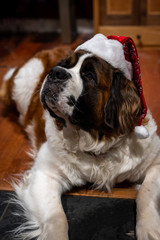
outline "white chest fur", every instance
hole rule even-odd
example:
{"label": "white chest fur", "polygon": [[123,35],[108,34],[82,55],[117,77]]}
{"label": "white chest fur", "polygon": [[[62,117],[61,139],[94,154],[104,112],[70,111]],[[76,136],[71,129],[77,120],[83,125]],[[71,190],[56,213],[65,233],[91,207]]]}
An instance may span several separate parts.
{"label": "white chest fur", "polygon": [[142,140],[138,139],[133,135],[127,137],[122,137],[117,140],[113,139],[106,143],[93,140],[89,134],[83,131],[78,131],[74,130],[70,127],[66,128],[62,131],[57,130],[53,120],[48,113],[45,113],[46,125],[46,133],[48,141],[43,145],[38,155],[37,165],[41,164],[44,171],[44,167],[46,168],[47,174],[52,175],[61,179],[65,178],[65,184],[68,183],[68,189],[70,185],[81,185],[88,181],[94,183],[97,187],[101,188],[103,187],[109,190],[115,182],[120,182],[126,179],[133,181],[137,181],[141,176],[142,168],[144,173],[151,163],[149,159],[156,158],[157,153],[152,145],[152,152],[150,152],[150,144],[154,145],[156,150],[159,142],[157,135],[155,135],[156,126],[154,126],[154,122],[150,121],[151,123],[149,127],[153,130],[150,134],[150,139]]}

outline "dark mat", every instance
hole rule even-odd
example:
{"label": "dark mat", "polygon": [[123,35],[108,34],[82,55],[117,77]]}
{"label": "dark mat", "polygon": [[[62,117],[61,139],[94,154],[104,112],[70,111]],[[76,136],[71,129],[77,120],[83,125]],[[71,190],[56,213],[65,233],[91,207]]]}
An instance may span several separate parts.
{"label": "dark mat", "polygon": [[[135,200],[120,199],[116,199],[93,197],[74,196],[70,196],[64,195],[62,199],[63,206],[66,213],[69,225],[69,239],[72,240],[134,240],[135,219],[136,215],[136,207]],[[20,217],[12,215],[13,210],[15,210],[16,206],[12,204],[7,203],[10,197],[10,192],[4,191],[0,191],[0,240],[9,240],[14,239],[11,231],[22,223],[24,220]]]}

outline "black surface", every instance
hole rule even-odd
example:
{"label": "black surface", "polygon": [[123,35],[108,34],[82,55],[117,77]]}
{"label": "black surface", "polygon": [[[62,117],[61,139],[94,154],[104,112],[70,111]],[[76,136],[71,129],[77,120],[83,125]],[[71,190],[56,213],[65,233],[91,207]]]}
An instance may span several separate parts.
{"label": "black surface", "polygon": [[[64,195],[62,199],[63,206],[66,213],[69,224],[69,239],[72,240],[132,240],[136,238],[133,236],[129,236],[127,233],[133,232],[135,227],[136,206],[134,200],[120,199],[99,198],[95,197],[69,196]],[[11,213],[16,210],[16,206],[10,203],[8,203],[11,193],[6,191],[0,191],[0,240],[9,240],[14,239],[13,233],[9,231],[11,231],[17,227],[24,221],[21,217],[15,216]]]}

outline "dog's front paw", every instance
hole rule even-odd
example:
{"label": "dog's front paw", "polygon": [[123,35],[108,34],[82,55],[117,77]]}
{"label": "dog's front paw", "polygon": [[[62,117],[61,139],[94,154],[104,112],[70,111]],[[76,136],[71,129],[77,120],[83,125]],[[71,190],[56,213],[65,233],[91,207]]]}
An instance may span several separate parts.
{"label": "dog's front paw", "polygon": [[136,230],[137,236],[137,240],[160,240],[160,219],[155,217],[153,219],[152,217],[145,220],[146,219],[141,219],[141,220],[137,222]]}

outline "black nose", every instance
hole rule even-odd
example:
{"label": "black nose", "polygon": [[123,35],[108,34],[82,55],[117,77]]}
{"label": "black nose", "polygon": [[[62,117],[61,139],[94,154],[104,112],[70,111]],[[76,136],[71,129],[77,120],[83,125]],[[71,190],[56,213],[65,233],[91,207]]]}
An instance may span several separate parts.
{"label": "black nose", "polygon": [[70,79],[68,78],[72,76],[64,69],[60,67],[56,66],[57,67],[52,68],[49,73],[49,77],[54,80],[65,80]]}

